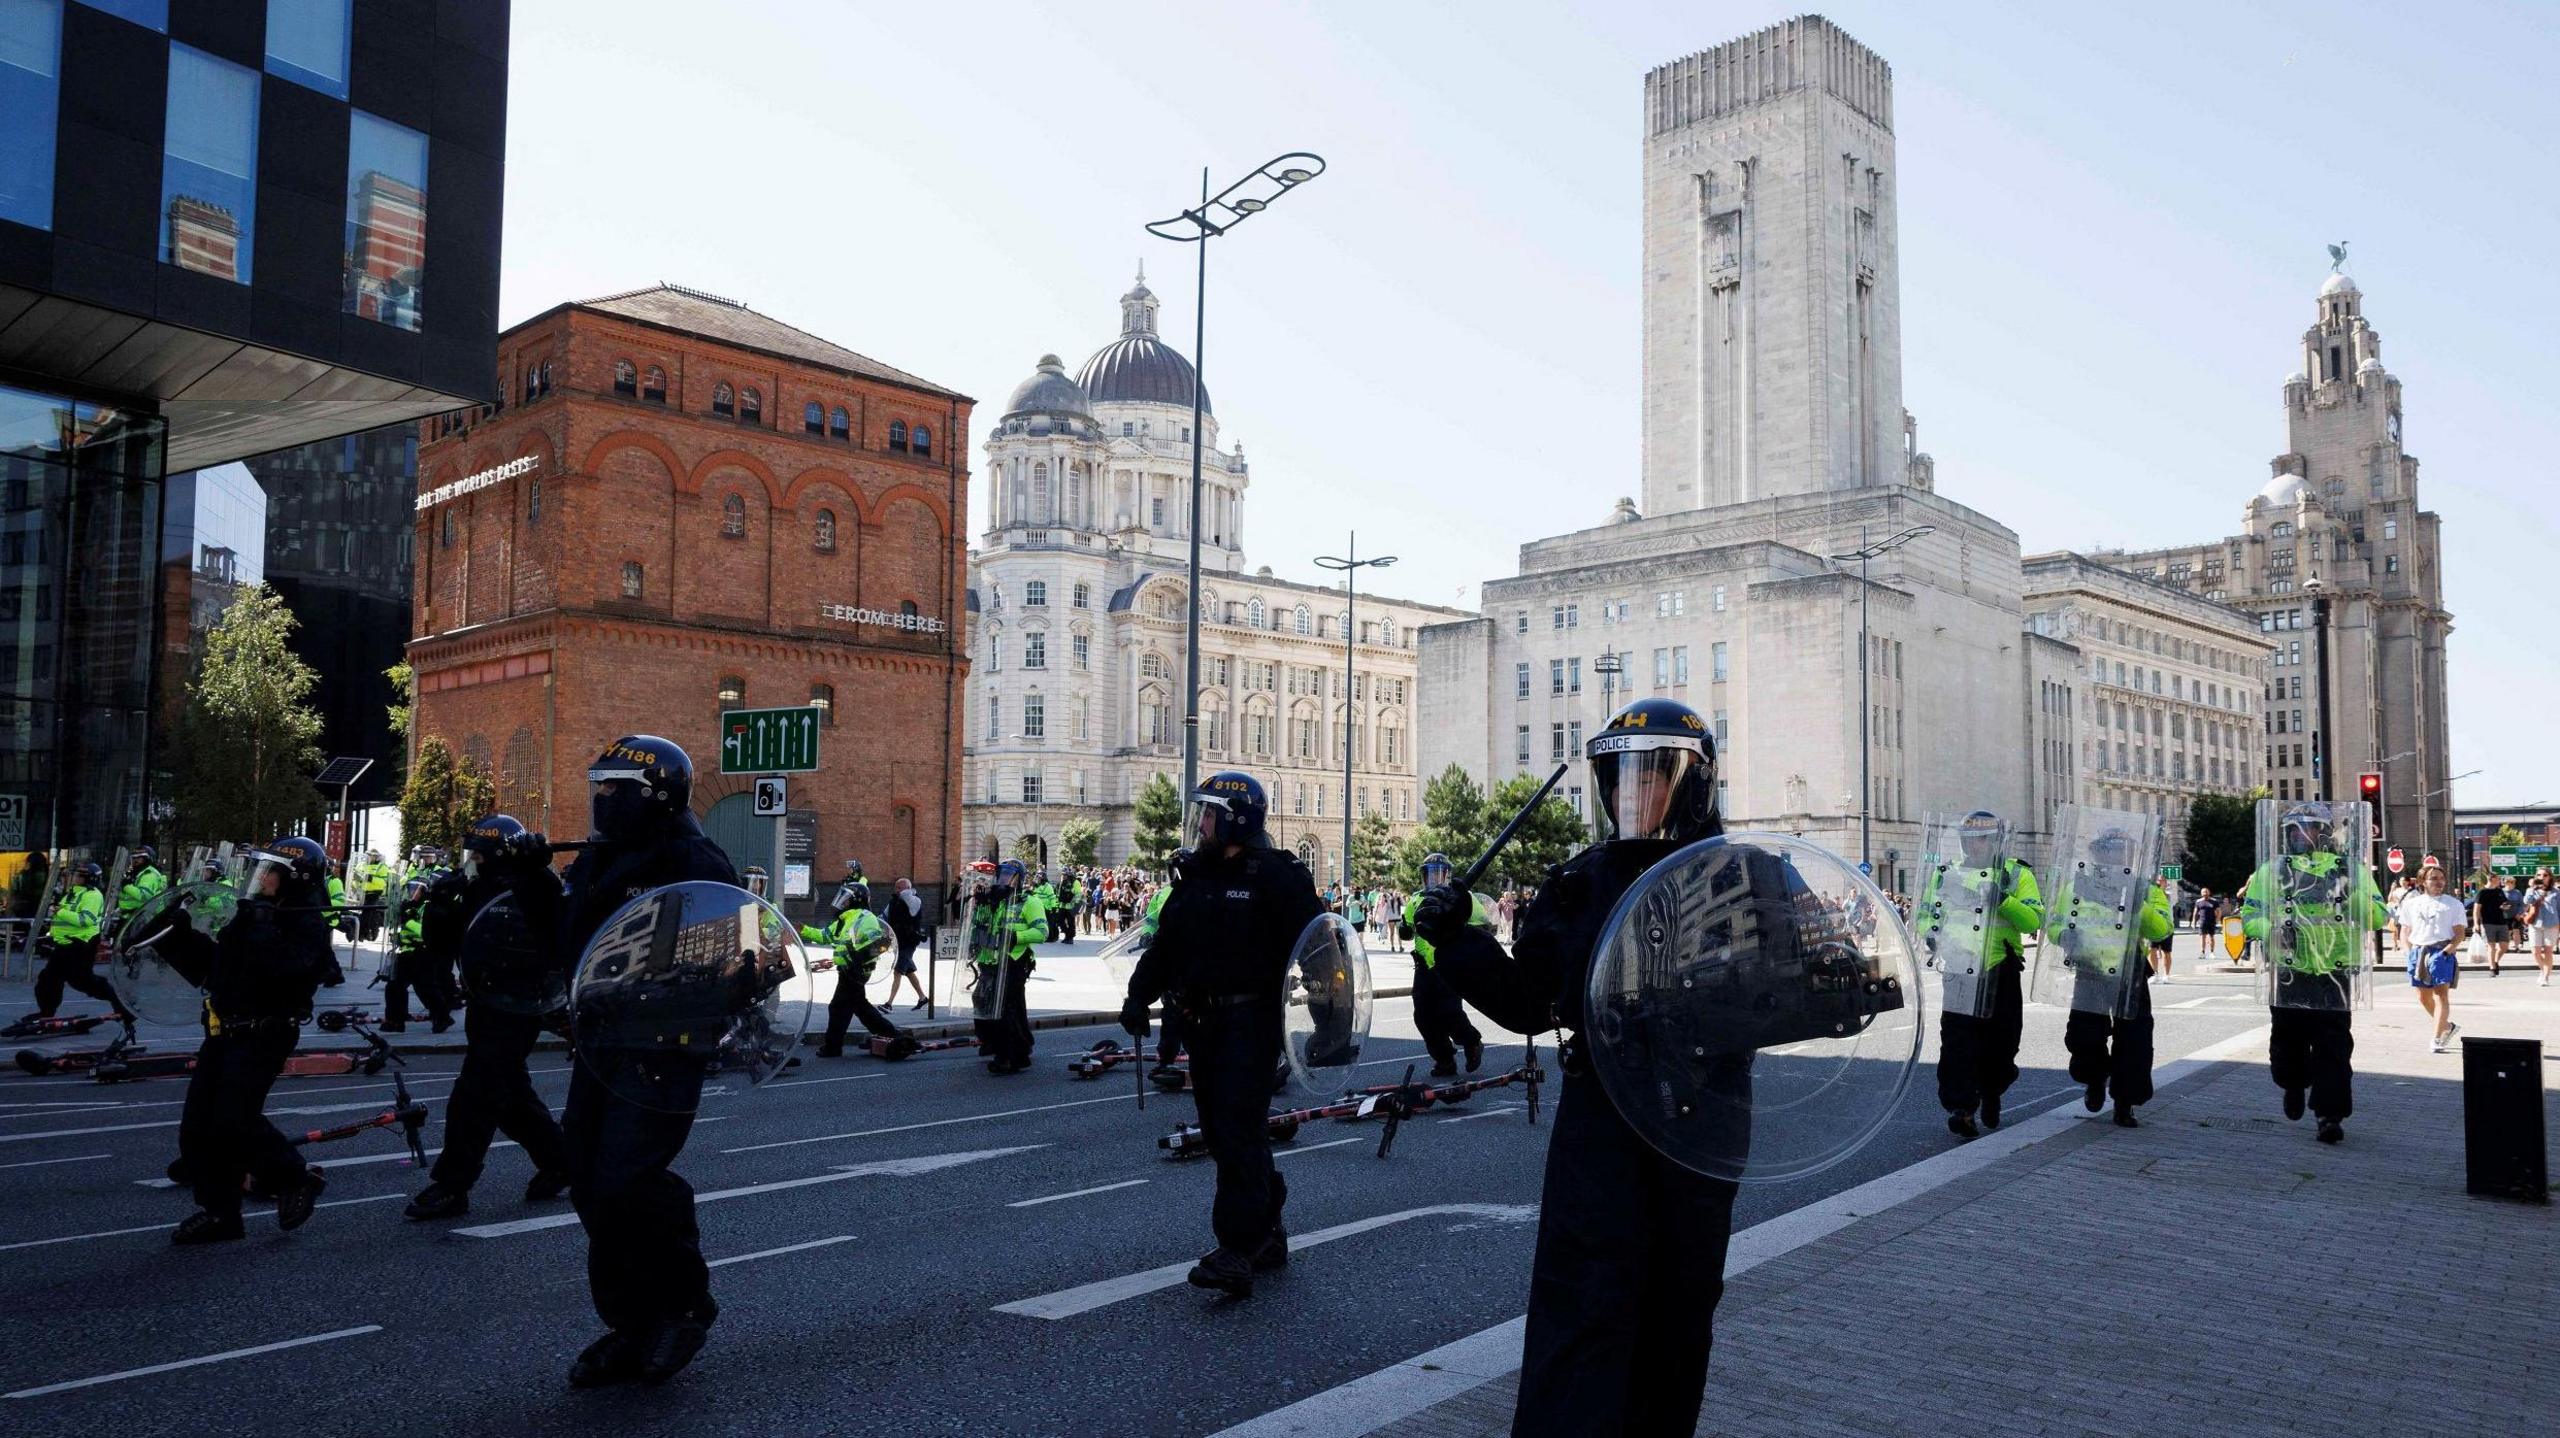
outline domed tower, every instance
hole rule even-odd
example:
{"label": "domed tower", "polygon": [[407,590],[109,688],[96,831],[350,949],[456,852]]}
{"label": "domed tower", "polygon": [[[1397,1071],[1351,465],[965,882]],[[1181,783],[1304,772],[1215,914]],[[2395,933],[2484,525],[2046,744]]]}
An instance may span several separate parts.
{"label": "domed tower", "polygon": [[1016,387],[985,442],[990,483],[986,532],[992,540],[999,532],[1063,529],[1096,531],[1102,519],[1097,499],[1103,447],[1102,431],[1084,387],[1068,377],[1057,354],[1042,355],[1033,374]]}
{"label": "domed tower", "polygon": [[[1100,522],[1126,549],[1171,560],[1188,550],[1193,410],[1198,375],[1190,360],[1158,337],[1158,299],[1144,283],[1142,270],[1132,289],[1120,297],[1122,328],[1118,337],[1095,352],[1080,369],[1075,382],[1089,402],[1107,450]],[[1232,573],[1242,571],[1242,498],[1249,479],[1240,446],[1220,451],[1217,423],[1204,385],[1197,388],[1202,456],[1203,563],[1206,568]]]}

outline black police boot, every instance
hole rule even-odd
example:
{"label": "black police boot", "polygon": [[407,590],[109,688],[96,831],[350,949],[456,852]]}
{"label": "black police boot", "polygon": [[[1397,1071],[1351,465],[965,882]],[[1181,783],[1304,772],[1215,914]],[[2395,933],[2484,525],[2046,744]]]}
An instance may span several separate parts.
{"label": "black police boot", "polygon": [[2132,1106],[2118,1101],[2114,1108],[2113,1121],[2116,1126],[2128,1128],[2138,1127],[2139,1123],[2134,1114]]}
{"label": "black police boot", "polygon": [[171,1184],[181,1187],[185,1187],[191,1184],[190,1172],[183,1157],[171,1160],[164,1170],[164,1175]]}
{"label": "black police boot", "polygon": [[1289,1260],[1288,1235],[1285,1226],[1275,1222],[1272,1231],[1252,1259],[1252,1269],[1257,1272],[1266,1272],[1286,1267]]}
{"label": "black police boot", "polygon": [[1968,1140],[1979,1136],[1979,1130],[1976,1126],[1973,1113],[1969,1111],[1949,1112],[1946,1121],[1946,1125],[1951,1133]]}
{"label": "black police boot", "polygon": [[1465,1045],[1465,1067],[1467,1072],[1472,1074],[1480,1070],[1484,1056],[1485,1048],[1483,1040],[1479,1037],[1468,1040]]}
{"label": "black police boot", "polygon": [[541,1203],[557,1200],[566,1192],[569,1182],[568,1176],[562,1172],[554,1170],[537,1170],[529,1182],[525,1191],[524,1198],[527,1203]]}
{"label": "black police boot", "polygon": [[244,1224],[239,1214],[219,1215],[200,1210],[181,1222],[172,1234],[172,1242],[181,1245],[192,1245],[241,1239],[244,1235]]}
{"label": "black police boot", "polygon": [[2305,1114],[2305,1089],[2298,1087],[2289,1087],[2284,1090],[2283,1110],[2288,1120],[2299,1121]]}
{"label": "black police boot", "polygon": [[1980,1110],[1982,1124],[1986,1129],[1996,1130],[2000,1127],[2002,1114],[2001,1097],[1997,1095],[1985,1095],[1981,1103]]}
{"label": "black police boot", "polygon": [[1433,1066],[1429,1072],[1429,1076],[1435,1078],[1444,1078],[1455,1077],[1458,1071],[1454,1055],[1454,1056],[1435,1059]]}
{"label": "black police boot", "polygon": [[890,1040],[884,1057],[893,1061],[910,1057],[919,1050],[919,1041],[910,1034],[901,1032]]}
{"label": "black police boot", "polygon": [[576,1357],[568,1374],[568,1382],[573,1388],[586,1389],[633,1381],[639,1377],[650,1347],[650,1333],[612,1330],[591,1344]]}
{"label": "black police boot", "polygon": [[277,1217],[280,1230],[293,1231],[308,1221],[327,1185],[320,1168],[315,1166],[307,1169],[304,1183],[277,1196]]}
{"label": "black police boot", "polygon": [[468,1191],[439,1182],[432,1182],[415,1196],[405,1207],[404,1216],[411,1220],[424,1221],[459,1217],[469,1212]]}
{"label": "black police boot", "polygon": [[404,1019],[391,1019],[387,1018],[375,1026],[378,1032],[389,1033],[401,1033],[406,1031],[408,1022]]}
{"label": "black police boot", "polygon": [[815,1056],[821,1058],[839,1058],[843,1056],[844,1050],[840,1044],[823,1044],[815,1050]]}
{"label": "black police boot", "polygon": [[643,1380],[652,1384],[661,1383],[674,1376],[690,1363],[707,1341],[707,1333],[719,1315],[718,1304],[706,1293],[692,1311],[659,1326],[649,1341],[640,1374]]}
{"label": "black police boot", "polygon": [[2343,1128],[2341,1120],[2323,1117],[2318,1121],[2317,1140],[2325,1144],[2336,1144],[2342,1141],[2344,1136]]}
{"label": "black police boot", "polygon": [[2091,1113],[2096,1113],[2104,1106],[2106,1097],[2104,1078],[2089,1081],[2084,1091],[2084,1108]]}
{"label": "black police boot", "polygon": [[1230,1297],[1240,1299],[1250,1297],[1253,1287],[1253,1266],[1247,1257],[1221,1245],[1204,1256],[1189,1272],[1186,1279],[1192,1286],[1221,1291]]}
{"label": "black police boot", "polygon": [[450,1012],[431,1017],[431,1033],[440,1035],[451,1029],[455,1021]]}

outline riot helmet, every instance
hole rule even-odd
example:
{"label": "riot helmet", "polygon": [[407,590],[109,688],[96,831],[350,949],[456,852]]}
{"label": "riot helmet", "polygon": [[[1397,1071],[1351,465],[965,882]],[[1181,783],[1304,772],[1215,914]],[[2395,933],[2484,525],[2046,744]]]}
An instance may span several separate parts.
{"label": "riot helmet", "polygon": [[511,841],[527,832],[521,822],[507,814],[493,813],[474,822],[464,836],[461,868],[466,880],[475,880],[505,853]]}
{"label": "riot helmet", "polygon": [[1203,780],[1191,795],[1191,816],[1186,828],[1189,846],[1201,850],[1222,849],[1227,845],[1249,845],[1263,841],[1269,804],[1262,784],[1240,771],[1220,771]]}
{"label": "riot helmet", "polygon": [[1449,883],[1454,875],[1454,866],[1445,854],[1435,851],[1426,856],[1420,866],[1421,881],[1425,888],[1438,887]]}
{"label": "riot helmet", "polygon": [[2284,852],[2289,856],[2300,856],[2327,850],[2332,847],[2332,827],[2327,811],[2313,805],[2296,805],[2286,809],[2280,819]]}
{"label": "riot helmet", "polygon": [[1717,766],[1713,735],[1693,708],[1673,700],[1649,697],[1622,708],[1584,747],[1592,771],[1601,840],[1670,840],[1684,843],[1722,832],[1717,805]]}
{"label": "riot helmet", "polygon": [[760,866],[749,865],[743,872],[744,887],[752,894],[759,898],[766,898],[769,887],[769,874]]}
{"label": "riot helmet", "polygon": [[292,836],[260,846],[253,851],[250,894],[259,895],[267,893],[263,879],[270,873],[277,875],[273,897],[286,901],[309,902],[324,893],[330,866],[327,854],[318,843],[306,837]]}
{"label": "riot helmet", "polygon": [[136,875],[156,864],[156,853],[150,846],[141,846],[133,851],[128,862],[127,877]]}
{"label": "riot helmet", "polygon": [[73,866],[71,876],[75,883],[84,884],[94,887],[101,886],[103,878],[103,867],[94,861],[82,861]]}
{"label": "riot helmet", "polygon": [[2091,886],[2094,892],[2118,899],[2146,876],[2134,874],[2129,869],[2135,853],[2134,835],[2120,826],[2111,826],[2101,831],[2089,841],[2088,855],[2091,865]]}
{"label": "riot helmet", "polygon": [[1958,837],[1965,864],[1970,868],[1987,868],[1999,860],[2005,828],[1996,815],[1987,810],[1977,809],[1965,815],[1959,824]]}
{"label": "riot helmet", "polygon": [[693,762],[681,747],[662,737],[630,734],[613,742],[590,764],[591,821],[597,835],[610,842],[623,842],[663,825],[688,809],[694,774]]}
{"label": "riot helmet", "polygon": [[834,906],[841,913],[855,908],[868,909],[872,906],[872,896],[860,860],[848,857],[845,862],[845,876],[834,897]]}

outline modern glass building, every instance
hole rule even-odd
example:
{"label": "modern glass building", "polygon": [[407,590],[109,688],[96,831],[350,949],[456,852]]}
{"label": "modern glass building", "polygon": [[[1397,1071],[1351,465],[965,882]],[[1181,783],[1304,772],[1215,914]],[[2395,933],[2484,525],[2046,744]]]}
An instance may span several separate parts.
{"label": "modern glass building", "polygon": [[[0,0],[0,848],[110,846],[140,839],[151,809],[154,715],[167,708],[175,625],[195,604],[169,605],[172,565],[196,598],[239,580],[245,549],[207,559],[195,535],[235,527],[237,494],[238,472],[172,485],[165,477],[416,420],[493,399],[509,9],[507,0]],[[271,533],[258,563],[281,587],[362,562],[405,584],[406,557],[352,548],[336,515],[391,503],[373,490],[405,481],[410,470],[281,460],[260,475]],[[295,603],[312,642],[369,619],[322,603]]]}

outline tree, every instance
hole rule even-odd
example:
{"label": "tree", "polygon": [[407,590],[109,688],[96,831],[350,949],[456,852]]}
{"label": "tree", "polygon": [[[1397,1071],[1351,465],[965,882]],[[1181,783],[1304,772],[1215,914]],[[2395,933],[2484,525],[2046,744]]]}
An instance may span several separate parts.
{"label": "tree", "polygon": [[405,659],[383,670],[385,677],[391,681],[400,702],[387,708],[387,714],[392,731],[404,740],[410,736],[415,702],[414,669]]}
{"label": "tree", "polygon": [[318,742],[323,720],[307,701],[320,680],[316,672],[290,650],[289,640],[296,621],[275,591],[261,584],[243,587],[208,637],[202,666],[189,685],[173,794],[180,835],[209,841],[226,836],[261,841],[302,826],[326,804],[310,777],[322,760]]}
{"label": "tree", "polygon": [[1136,829],[1132,856],[1147,867],[1160,867],[1178,845],[1182,814],[1181,798],[1170,778],[1161,771],[1150,777],[1137,794],[1132,805]]}
{"label": "tree", "polygon": [[[1521,824],[1503,853],[1496,859],[1493,872],[1502,877],[1503,886],[1539,882],[1544,874],[1590,842],[1589,829],[1567,801],[1550,792]],[[1500,824],[1529,804],[1543,782],[1538,776],[1518,774],[1497,784],[1487,808],[1488,828],[1497,833]]]}
{"label": "tree", "polygon": [[443,739],[431,735],[420,741],[416,761],[399,798],[402,838],[410,847],[435,846],[451,854],[458,850],[469,824],[497,808],[494,782],[478,766],[458,764]]}
{"label": "tree", "polygon": [[2526,841],[2526,837],[2521,829],[2512,824],[2502,824],[2489,838],[2490,845],[2500,847],[2511,847],[2523,845]]}
{"label": "tree", "polygon": [[1453,763],[1426,784],[1423,799],[1424,820],[1418,830],[1397,847],[1393,874],[1399,887],[1409,892],[1419,890],[1421,862],[1429,853],[1440,852],[1459,865],[1466,865],[1479,853],[1507,815],[1492,814],[1483,791],[1461,767]]}
{"label": "tree", "polygon": [[1351,837],[1350,866],[1353,886],[1365,889],[1385,883],[1397,853],[1390,823],[1382,811],[1372,810],[1357,821]]}
{"label": "tree", "polygon": [[1058,843],[1063,862],[1071,867],[1086,868],[1096,864],[1102,831],[1099,823],[1089,817],[1068,820],[1061,828]]}
{"label": "tree", "polygon": [[2245,795],[2199,794],[2192,802],[2188,817],[2182,861],[2186,881],[2225,895],[2240,892],[2256,865],[2256,801],[2265,791]]}

